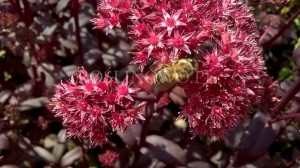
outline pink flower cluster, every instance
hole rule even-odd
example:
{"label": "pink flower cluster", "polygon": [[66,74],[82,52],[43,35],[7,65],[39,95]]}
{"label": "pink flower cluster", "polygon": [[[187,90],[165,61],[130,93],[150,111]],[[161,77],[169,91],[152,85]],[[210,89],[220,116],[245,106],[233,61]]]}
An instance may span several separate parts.
{"label": "pink flower cluster", "polygon": [[114,167],[115,163],[119,157],[119,154],[115,152],[109,150],[104,153],[99,155],[98,156],[98,160],[104,165],[102,166],[109,167]]}
{"label": "pink flower cluster", "polygon": [[[275,94],[276,85],[264,71],[264,63],[258,50],[255,21],[253,15],[249,12],[248,7],[239,0],[102,0],[98,8],[98,13],[96,18],[92,20],[96,28],[104,29],[108,32],[114,27],[121,27],[128,31],[128,35],[136,44],[133,53],[135,57],[132,63],[139,63],[142,70],[149,58],[163,64],[168,63],[174,59],[186,57],[194,57],[191,55],[196,55],[199,63],[199,70],[194,77],[187,82],[180,85],[185,89],[188,98],[187,102],[183,107],[179,118],[188,118],[188,121],[195,135],[202,134],[213,137],[220,138],[231,129],[235,127],[241,120],[247,117],[252,108],[261,106],[263,102],[269,102],[265,106],[272,107],[278,100]],[[273,86],[271,87],[266,86],[267,83]]]}
{"label": "pink flower cluster", "polygon": [[[163,64],[168,63],[176,57],[174,56],[191,54],[192,51],[199,52],[198,46],[205,43],[208,39],[212,39],[214,36],[214,32],[226,28],[226,24],[222,23],[221,20],[228,19],[226,15],[222,13],[227,12],[217,6],[222,4],[222,0],[214,0],[206,2],[203,0],[102,0],[98,8],[98,15],[91,21],[95,24],[95,28],[106,29],[107,32],[114,27],[127,27],[129,30],[128,35],[136,44],[135,48],[136,52],[133,52],[135,58],[131,63],[139,63],[142,70],[148,59],[153,59]],[[225,17],[217,20],[213,17],[222,15]]]}
{"label": "pink flower cluster", "polygon": [[70,137],[74,136],[88,141],[91,146],[100,145],[107,141],[107,137],[109,133],[117,129],[123,131],[130,125],[136,123],[138,119],[144,120],[144,117],[140,114],[144,108],[144,104],[135,104],[131,95],[136,92],[136,90],[128,86],[128,77],[123,82],[118,84],[113,78],[109,78],[107,74],[102,81],[99,76],[90,77],[87,71],[81,68],[78,73],[73,75],[70,80],[70,81],[56,85],[56,90],[55,94],[51,100],[51,106],[57,117],[61,117],[63,121],[63,125],[66,127],[68,136]]}

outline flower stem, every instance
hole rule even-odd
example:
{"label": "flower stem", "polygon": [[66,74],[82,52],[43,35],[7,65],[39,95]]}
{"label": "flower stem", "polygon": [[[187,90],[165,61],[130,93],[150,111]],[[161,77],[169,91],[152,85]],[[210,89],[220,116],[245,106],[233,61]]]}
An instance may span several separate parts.
{"label": "flower stem", "polygon": [[24,13],[22,17],[22,18],[26,25],[27,26],[29,27],[33,21],[33,17],[32,12],[30,5],[27,0],[22,0],[24,7]]}
{"label": "flower stem", "polygon": [[33,18],[31,9],[29,3],[28,4],[27,0],[22,0],[24,7],[24,13],[22,13],[22,10],[20,5],[20,1],[9,0],[9,1],[11,4],[11,5],[14,9],[14,11],[16,11],[21,19],[25,23],[28,28],[33,21]]}
{"label": "flower stem", "polygon": [[[144,146],[147,134],[149,125],[150,125],[150,121],[152,116],[152,112],[154,111],[154,103],[150,103],[150,104],[147,103],[145,110],[146,117],[144,122],[143,125],[142,130],[140,136],[140,140],[138,146],[135,150],[134,156],[134,160],[131,167],[134,168],[136,167],[139,159],[141,155],[140,151],[141,147],[143,147]],[[148,109],[149,107],[149,111]]]}
{"label": "flower stem", "polygon": [[74,18],[75,26],[75,33],[78,47],[79,59],[80,63],[79,61],[80,66],[84,66],[83,50],[82,45],[80,34],[79,19],[79,4],[78,0],[76,0],[72,1],[72,3],[71,12]]}
{"label": "flower stem", "polygon": [[276,114],[280,114],[280,113],[285,107],[289,102],[297,93],[300,89],[300,78],[298,78],[294,84],[289,89],[286,93],[281,99],[280,103],[277,105],[276,110]]}
{"label": "flower stem", "polygon": [[265,48],[269,48],[273,42],[285,32],[288,27],[292,24],[294,20],[300,13],[300,8],[290,17],[292,18],[288,18],[290,19],[285,22],[285,23],[277,33],[275,36],[274,36],[267,42],[262,46]]}
{"label": "flower stem", "polygon": [[298,107],[293,113],[284,115],[280,117],[278,117],[273,120],[271,120],[271,123],[273,123],[283,120],[289,120],[300,119],[300,107]]}

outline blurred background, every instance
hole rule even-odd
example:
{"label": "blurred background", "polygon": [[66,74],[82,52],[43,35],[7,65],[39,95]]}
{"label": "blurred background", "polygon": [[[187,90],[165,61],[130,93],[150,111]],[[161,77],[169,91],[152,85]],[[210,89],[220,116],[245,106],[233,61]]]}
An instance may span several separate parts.
{"label": "blurred background", "polygon": [[[91,21],[97,12],[98,0],[0,0],[0,165],[4,168],[27,167],[129,167],[133,159],[133,151],[141,133],[141,124],[137,124],[129,128],[123,133],[118,132],[109,137],[111,143],[92,148],[88,147],[85,142],[74,138],[68,138],[59,118],[55,118],[48,104],[54,93],[54,85],[76,73],[79,67],[83,66],[90,72],[96,71],[103,73],[109,70],[119,72],[117,76],[123,80],[125,70],[134,72],[138,72],[138,66],[129,64],[133,58],[129,53],[132,43],[122,29],[113,29],[107,36],[105,31],[93,29]],[[147,142],[153,146],[146,148],[141,148],[142,155],[136,167],[178,167],[201,168],[228,167],[300,167],[300,161],[299,107],[300,95],[300,82],[299,78],[300,60],[300,0],[244,0],[255,15],[258,27],[259,43],[261,52],[266,64],[266,70],[279,84],[278,92],[282,95],[282,103],[275,107],[280,110],[277,116],[269,116],[258,111],[252,113],[249,118],[221,140],[216,141],[199,135],[192,140],[187,140],[186,122],[175,119],[185,96],[179,88],[174,88],[160,103],[162,108],[161,113],[154,113],[149,126]]]}

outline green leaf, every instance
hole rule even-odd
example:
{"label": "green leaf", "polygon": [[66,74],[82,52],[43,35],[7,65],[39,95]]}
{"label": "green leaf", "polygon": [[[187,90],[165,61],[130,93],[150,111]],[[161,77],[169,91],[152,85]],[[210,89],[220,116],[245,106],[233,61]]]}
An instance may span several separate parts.
{"label": "green leaf", "polygon": [[279,79],[280,81],[288,79],[292,77],[293,75],[293,71],[288,67],[283,67],[279,72]]}

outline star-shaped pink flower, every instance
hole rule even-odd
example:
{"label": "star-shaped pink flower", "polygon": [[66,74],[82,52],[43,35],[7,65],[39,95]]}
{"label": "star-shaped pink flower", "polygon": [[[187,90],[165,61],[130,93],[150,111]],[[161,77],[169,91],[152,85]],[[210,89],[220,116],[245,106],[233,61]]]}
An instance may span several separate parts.
{"label": "star-shaped pink flower", "polygon": [[185,26],[186,24],[180,21],[179,16],[181,15],[182,11],[183,10],[179,10],[174,14],[172,16],[163,9],[162,8],[163,17],[164,17],[163,21],[158,24],[155,26],[156,28],[159,27],[166,27],[167,29],[168,35],[170,36],[174,28],[180,26]]}
{"label": "star-shaped pink flower", "polygon": [[174,37],[168,40],[167,39],[167,44],[171,47],[173,48],[173,56],[176,56],[179,50],[182,50],[188,53],[189,54],[191,54],[191,52],[187,44],[188,44],[188,40],[191,38],[194,33],[194,32],[187,34],[182,36],[178,31],[176,31],[175,30]]}

